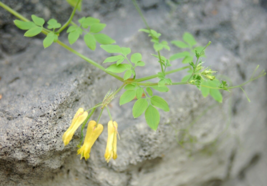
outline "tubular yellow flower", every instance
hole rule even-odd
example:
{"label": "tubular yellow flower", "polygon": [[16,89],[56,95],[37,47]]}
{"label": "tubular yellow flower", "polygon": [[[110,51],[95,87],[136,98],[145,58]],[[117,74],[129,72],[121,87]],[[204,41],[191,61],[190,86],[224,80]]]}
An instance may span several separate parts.
{"label": "tubular yellow flower", "polygon": [[64,143],[65,146],[69,143],[73,136],[75,132],[82,123],[84,122],[88,115],[88,112],[84,112],[84,109],[83,108],[79,108],[74,117],[70,126],[64,134],[63,133],[62,139]]}
{"label": "tubular yellow flower", "polygon": [[90,121],[87,128],[87,132],[85,138],[83,146],[79,149],[78,148],[77,154],[81,154],[81,160],[84,157],[86,161],[90,156],[90,152],[92,147],[96,140],[102,132],[103,130],[103,125],[99,124],[96,127],[96,122],[92,120],[93,121]]}
{"label": "tubular yellow flower", "polygon": [[108,135],[107,144],[106,148],[105,155],[104,155],[107,162],[108,162],[113,158],[114,160],[117,159],[117,129],[118,125],[117,122],[113,121],[109,121],[108,124]]}

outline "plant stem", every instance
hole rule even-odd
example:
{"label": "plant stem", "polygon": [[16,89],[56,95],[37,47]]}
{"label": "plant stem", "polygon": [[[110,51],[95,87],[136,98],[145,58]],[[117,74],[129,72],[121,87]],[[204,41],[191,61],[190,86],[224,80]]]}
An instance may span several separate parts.
{"label": "plant stem", "polygon": [[137,0],[133,0],[133,3],[138,12],[146,26],[149,31],[150,29],[150,28],[143,15],[136,1]]}
{"label": "plant stem", "polygon": [[62,32],[71,22],[75,14],[77,8],[81,0],[78,0],[75,7],[74,8],[71,14],[71,15],[68,20],[56,33],[58,34]]}
{"label": "plant stem", "polygon": [[80,147],[82,143],[83,139],[83,130],[86,124],[90,118],[93,114],[96,108],[93,108],[93,109],[87,117],[85,121],[83,123],[81,129],[81,139],[79,144],[78,147]]}
{"label": "plant stem", "polygon": [[109,110],[108,106],[106,106],[107,111],[109,115],[111,121],[113,121],[112,117]]}
{"label": "plant stem", "polygon": [[[144,17],[144,16],[136,1],[137,0],[133,0],[133,3],[135,7],[142,19],[146,26],[146,27],[149,31],[151,36],[152,36],[151,30],[145,18]],[[162,73],[164,73],[164,70],[162,65],[160,52],[158,50],[159,62],[160,60],[159,64],[160,63]]]}
{"label": "plant stem", "polygon": [[115,91],[117,92],[114,92],[114,96],[125,86],[125,82],[123,85],[119,87],[120,88]]}
{"label": "plant stem", "polygon": [[124,81],[122,80],[124,79],[119,76],[110,72],[106,71],[106,69],[105,68],[94,61],[88,58],[75,50],[62,42],[58,40],[57,39],[57,43],[66,49],[70,51],[86,61],[96,67],[110,75],[121,81]]}
{"label": "plant stem", "polygon": [[29,20],[17,12],[13,10],[13,9],[1,2],[0,1],[0,6],[1,6],[6,10],[15,16],[22,20],[26,22],[29,22]]}
{"label": "plant stem", "polygon": [[158,50],[158,54],[161,68],[162,73],[164,73],[163,66],[162,65],[160,52]]}
{"label": "plant stem", "polygon": [[96,127],[97,127],[100,119],[103,111],[105,109],[101,109],[101,110],[96,123]]}
{"label": "plant stem", "polygon": [[[142,78],[137,79],[133,82],[140,82],[155,78],[159,77],[158,76],[157,74],[155,75],[153,75]],[[184,67],[172,70],[165,72],[166,76],[168,74],[176,73],[175,72],[181,71],[185,69],[190,68],[190,66],[186,66]]]}
{"label": "plant stem", "polygon": [[195,69],[196,70],[199,58],[198,56],[195,67],[193,67],[193,71],[191,75],[187,81],[188,82],[189,82],[191,78],[192,78],[195,73]]}
{"label": "plant stem", "polygon": [[98,107],[102,105],[102,103],[100,103],[91,108],[86,110],[87,111],[89,111],[93,109],[94,110]]}

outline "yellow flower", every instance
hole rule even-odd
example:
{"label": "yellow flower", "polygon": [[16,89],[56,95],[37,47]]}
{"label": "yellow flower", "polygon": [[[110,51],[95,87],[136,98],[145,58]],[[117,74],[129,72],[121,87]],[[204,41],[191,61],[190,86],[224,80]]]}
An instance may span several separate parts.
{"label": "yellow flower", "polygon": [[63,133],[62,139],[64,143],[65,146],[69,143],[73,136],[75,132],[82,123],[84,122],[88,115],[88,112],[84,112],[84,109],[83,108],[79,108],[74,117],[70,126],[64,134]]}
{"label": "yellow flower", "polygon": [[106,148],[105,155],[104,155],[107,162],[108,162],[113,158],[114,160],[117,159],[117,129],[118,125],[117,122],[113,121],[109,121],[108,124],[108,135],[107,144]]}
{"label": "yellow flower", "polygon": [[87,128],[87,132],[85,138],[83,146],[77,151],[77,154],[81,154],[81,160],[84,157],[86,161],[90,156],[90,152],[92,147],[96,140],[102,132],[103,130],[103,125],[99,124],[96,127],[96,122],[92,120],[93,121],[90,121]]}

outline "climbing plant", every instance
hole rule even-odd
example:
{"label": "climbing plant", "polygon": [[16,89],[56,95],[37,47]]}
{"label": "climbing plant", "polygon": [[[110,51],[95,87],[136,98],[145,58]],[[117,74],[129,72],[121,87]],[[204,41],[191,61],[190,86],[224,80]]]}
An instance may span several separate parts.
{"label": "climbing plant", "polygon": [[[141,53],[132,53],[131,48],[117,45],[115,40],[101,31],[105,29],[106,24],[101,22],[99,19],[91,17],[82,17],[75,23],[73,19],[75,12],[82,9],[82,0],[66,0],[70,5],[74,7],[69,19],[63,25],[55,19],[48,20],[46,25],[44,19],[33,14],[30,20],[26,18],[0,1],[0,6],[18,18],[13,23],[20,29],[26,31],[24,37],[33,37],[41,33],[46,35],[43,41],[44,48],[50,47],[52,44],[57,43],[67,50],[82,58],[82,59],[121,82],[121,86],[114,92],[108,91],[102,102],[97,104],[91,108],[79,108],[74,117],[68,130],[63,134],[62,139],[65,145],[70,142],[76,130],[81,126],[81,139],[78,151],[82,158],[89,159],[91,148],[96,140],[103,131],[103,125],[99,124],[103,109],[108,112],[110,119],[108,123],[108,135],[106,151],[104,156],[107,162],[117,158],[117,147],[118,125],[113,119],[108,107],[118,93],[123,91],[119,101],[120,106],[135,100],[132,110],[132,114],[135,119],[144,114],[148,125],[152,130],[157,130],[160,120],[160,114],[159,109],[168,112],[170,109],[166,100],[157,94],[157,92],[169,92],[169,86],[174,86],[185,85],[194,86],[201,91],[203,97],[211,96],[215,100],[220,103],[224,100],[221,91],[230,91],[235,88],[239,88],[246,94],[242,87],[247,84],[267,74],[263,71],[255,75],[259,66],[257,66],[250,79],[240,85],[234,86],[228,86],[227,81],[221,79],[216,76],[216,71],[204,66],[203,58],[206,57],[205,50],[212,42],[208,42],[205,46],[199,46],[193,35],[187,32],[184,33],[182,38],[178,40],[174,40],[170,43],[160,38],[162,34],[150,28],[135,0],[132,1],[145,24],[145,28],[141,28],[139,31],[145,33],[149,37],[154,49],[152,56],[158,63],[160,67],[160,71],[156,74],[144,77],[137,77],[136,72],[146,68],[150,68],[144,60]],[[96,50],[96,46],[100,45],[101,49],[110,54],[102,63],[106,63],[111,64],[106,68],[102,67],[101,62],[96,62],[80,53],[71,47],[79,38],[82,38],[89,50]],[[186,69],[187,74],[179,81],[168,77],[169,74],[177,73]],[[175,53],[168,58],[161,54],[163,50],[170,51],[170,44],[174,45],[179,52]],[[64,30],[68,35],[68,44],[61,42],[58,37]],[[173,61],[179,61],[185,66],[175,69],[171,68]],[[90,119],[96,109],[100,109],[100,113],[96,121]],[[88,122],[85,138],[83,136],[83,130]],[[152,79],[158,80],[154,83],[148,81]]]}

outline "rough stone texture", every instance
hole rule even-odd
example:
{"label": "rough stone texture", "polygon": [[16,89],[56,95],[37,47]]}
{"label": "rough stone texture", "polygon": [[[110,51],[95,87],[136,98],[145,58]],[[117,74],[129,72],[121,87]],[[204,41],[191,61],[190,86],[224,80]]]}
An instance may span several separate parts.
{"label": "rough stone texture", "polygon": [[[79,132],[75,133],[74,140],[65,148],[60,137],[68,127],[73,115],[79,107],[87,108],[101,101],[108,90],[118,88],[120,83],[55,44],[44,50],[40,38],[34,39],[22,38],[22,32],[10,27],[12,18],[9,14],[1,10],[0,44],[4,54],[0,62],[0,93],[3,97],[0,101],[0,185],[49,185],[132,186],[136,185],[149,186],[160,186],[164,185],[177,186],[247,186],[252,185],[265,186],[267,182],[266,172],[267,162],[266,88],[266,76],[244,87],[252,102],[248,103],[241,90],[234,90],[230,93],[224,92],[224,104],[217,104],[210,98],[202,98],[200,93],[196,88],[188,86],[173,86],[165,97],[171,108],[170,112],[162,114],[160,128],[155,132],[148,128],[143,117],[133,119],[131,113],[132,102],[119,108],[118,98],[112,102],[111,110],[113,117],[118,122],[121,139],[118,143],[118,159],[107,164],[103,157],[105,149],[107,134],[106,128],[92,149],[90,160],[81,162],[76,154],[76,146],[79,142]],[[163,34],[161,38],[168,41],[181,38],[184,31],[189,31],[195,35],[200,44],[204,45],[210,40],[214,43],[207,49],[205,65],[231,78],[234,85],[248,80],[257,64],[266,69],[267,55],[267,15],[265,1],[252,0],[190,1],[186,0],[168,1],[140,1],[145,13],[146,18],[151,27]],[[141,52],[149,69],[139,72],[138,77],[152,74],[160,70],[156,60],[151,57],[153,49],[146,35],[137,31],[144,26],[130,1],[84,1],[85,9],[77,15],[94,15],[107,24],[105,31],[122,46],[131,47],[132,52]],[[63,0],[59,9],[51,8],[52,1],[4,1],[28,17],[32,13],[44,16],[48,19],[52,16],[65,21],[71,10]],[[98,62],[102,62],[108,55],[99,48],[94,52],[90,51],[80,39],[73,47]],[[169,76],[175,81],[180,81],[184,73]],[[101,120],[105,127],[109,117],[104,113]],[[173,68],[181,66],[179,61],[173,61]],[[179,145],[176,140],[186,140],[183,146]],[[19,46],[13,38],[21,39]],[[189,127],[190,133],[181,132]],[[172,47],[172,53],[177,52],[176,48]],[[9,46],[8,40],[15,44]],[[7,54],[21,53],[11,56]],[[13,31],[6,33],[8,29]],[[97,117],[97,112],[93,118]]]}

